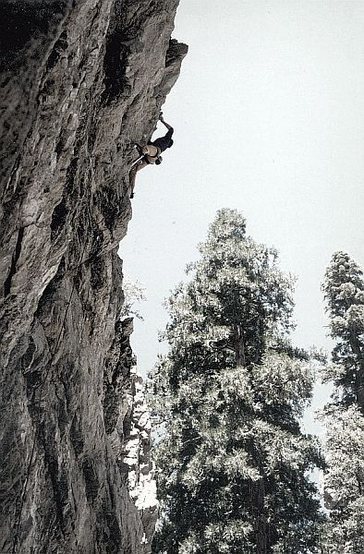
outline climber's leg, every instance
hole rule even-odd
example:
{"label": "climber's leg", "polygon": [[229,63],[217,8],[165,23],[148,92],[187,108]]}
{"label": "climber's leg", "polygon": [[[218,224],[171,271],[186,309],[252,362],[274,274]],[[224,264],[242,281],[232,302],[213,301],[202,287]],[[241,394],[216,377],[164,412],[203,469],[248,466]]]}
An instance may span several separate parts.
{"label": "climber's leg", "polygon": [[137,172],[139,171],[148,165],[149,165],[147,161],[145,159],[141,159],[136,165],[134,165],[130,171],[129,176],[129,194],[130,198],[132,198],[134,194],[134,190]]}

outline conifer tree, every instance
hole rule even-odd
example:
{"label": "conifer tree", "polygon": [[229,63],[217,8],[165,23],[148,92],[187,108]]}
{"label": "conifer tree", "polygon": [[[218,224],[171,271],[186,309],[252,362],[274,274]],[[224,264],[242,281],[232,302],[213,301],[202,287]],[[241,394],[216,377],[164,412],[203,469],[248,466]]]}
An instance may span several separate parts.
{"label": "conifer tree", "polygon": [[336,398],[334,403],[346,406],[356,404],[364,415],[364,285],[362,269],[344,252],[338,252],[333,255],[332,260],[327,270],[323,288],[328,307],[331,335],[336,342],[332,355],[333,365],[329,368],[326,378],[334,381]]}
{"label": "conifer tree", "polygon": [[312,376],[305,352],[292,348],[287,337],[292,325],[292,280],[278,269],[276,251],[255,242],[246,235],[245,221],[235,210],[220,210],[210,228],[207,241],[199,247],[201,259],[189,267],[190,281],[177,287],[168,302],[170,320],[166,331],[169,353],[161,359],[152,373],[151,400],[162,428],[157,450],[158,482],[163,515],[154,542],[154,552],[173,554],[202,553],[259,553],[297,554],[315,552],[320,515],[315,486],[307,477],[307,472],[322,462],[315,441],[300,432],[299,418],[311,395]]}
{"label": "conifer tree", "polygon": [[321,550],[326,554],[362,554],[364,550],[364,288],[363,273],[359,266],[344,252],[336,252],[327,270],[323,288],[328,306],[331,335],[335,342],[332,357],[333,363],[324,370],[325,381],[332,381],[334,386],[332,401],[326,408],[324,418],[327,429],[326,454],[327,466],[325,477],[325,503],[330,512],[330,518],[325,527]]}

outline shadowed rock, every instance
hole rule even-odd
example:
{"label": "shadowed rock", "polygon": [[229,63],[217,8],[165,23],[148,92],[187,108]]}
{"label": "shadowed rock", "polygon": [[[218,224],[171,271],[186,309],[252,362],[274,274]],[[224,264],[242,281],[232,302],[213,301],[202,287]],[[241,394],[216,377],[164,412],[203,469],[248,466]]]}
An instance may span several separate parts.
{"label": "shadowed rock", "polygon": [[[187,47],[170,39],[178,0],[150,0],[4,1],[0,8],[0,147],[0,280],[1,394],[0,453],[1,511],[0,552],[148,553],[157,510],[148,497],[148,507],[144,510],[145,482],[153,478],[140,476],[150,469],[149,445],[143,428],[135,435],[136,376],[130,371],[134,363],[128,337],[133,329],[129,320],[121,321],[119,316],[122,304],[122,265],[117,253],[119,241],[124,237],[131,214],[127,180],[135,142],[148,139],[154,130],[162,103],[176,79]],[[144,459],[141,468],[130,461],[130,444],[137,436]]]}

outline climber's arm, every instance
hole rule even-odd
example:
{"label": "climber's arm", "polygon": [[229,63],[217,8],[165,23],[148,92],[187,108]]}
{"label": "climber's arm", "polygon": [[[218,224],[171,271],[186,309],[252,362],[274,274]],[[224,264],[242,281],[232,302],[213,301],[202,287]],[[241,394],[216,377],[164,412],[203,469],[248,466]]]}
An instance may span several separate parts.
{"label": "climber's arm", "polygon": [[159,118],[159,119],[164,126],[169,130],[167,131],[172,131],[173,134],[173,127],[166,122],[165,121],[163,117],[163,115],[161,111]]}

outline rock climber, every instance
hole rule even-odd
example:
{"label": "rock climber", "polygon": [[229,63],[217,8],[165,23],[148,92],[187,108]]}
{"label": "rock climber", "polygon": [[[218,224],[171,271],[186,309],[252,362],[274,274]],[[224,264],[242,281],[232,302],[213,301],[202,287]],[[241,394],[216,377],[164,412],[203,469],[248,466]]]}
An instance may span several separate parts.
{"label": "rock climber", "polygon": [[167,132],[164,136],[160,137],[153,141],[148,142],[148,144],[143,147],[138,144],[136,144],[140,157],[133,165],[130,174],[130,186],[131,192],[130,197],[133,198],[133,193],[137,171],[139,171],[148,165],[154,164],[159,165],[162,161],[161,153],[172,146],[173,142],[172,138],[174,131],[173,127],[164,121],[162,111],[159,116],[159,121],[167,128]]}

